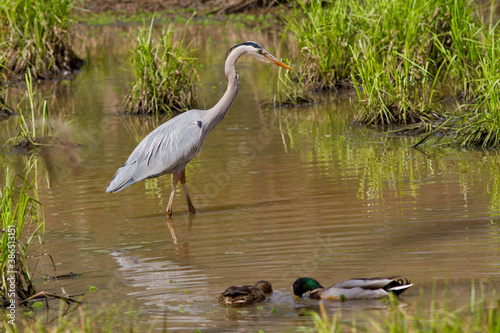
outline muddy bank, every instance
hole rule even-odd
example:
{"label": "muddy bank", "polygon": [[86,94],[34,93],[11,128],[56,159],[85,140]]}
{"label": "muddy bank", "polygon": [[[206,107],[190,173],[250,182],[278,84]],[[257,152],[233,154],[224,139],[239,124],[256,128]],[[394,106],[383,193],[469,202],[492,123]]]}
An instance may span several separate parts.
{"label": "muddy bank", "polygon": [[144,1],[138,0],[127,0],[123,1],[115,0],[82,0],[82,7],[94,13],[109,12],[122,12],[133,13],[147,11],[158,11],[182,9],[189,8],[209,13],[226,14],[241,12],[252,9],[263,8],[268,8],[284,1],[274,0],[148,0]]}

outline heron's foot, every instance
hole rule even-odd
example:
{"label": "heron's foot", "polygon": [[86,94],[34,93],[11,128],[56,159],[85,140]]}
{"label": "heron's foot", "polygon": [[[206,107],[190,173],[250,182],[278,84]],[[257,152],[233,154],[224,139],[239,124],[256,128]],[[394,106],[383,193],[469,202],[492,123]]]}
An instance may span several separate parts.
{"label": "heron's foot", "polygon": [[169,211],[168,207],[166,211],[166,216],[170,218],[172,215],[172,210],[170,209]]}
{"label": "heron's foot", "polygon": [[194,206],[190,206],[189,208],[189,212],[192,214],[196,214],[197,212]]}

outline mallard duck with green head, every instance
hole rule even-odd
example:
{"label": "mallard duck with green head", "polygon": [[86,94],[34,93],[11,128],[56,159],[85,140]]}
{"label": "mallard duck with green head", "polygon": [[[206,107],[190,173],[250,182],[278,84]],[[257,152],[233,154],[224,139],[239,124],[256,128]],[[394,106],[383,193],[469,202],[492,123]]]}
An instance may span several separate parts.
{"label": "mallard duck with green head", "polygon": [[367,299],[382,298],[388,296],[390,292],[399,295],[412,286],[413,286],[408,279],[396,279],[397,277],[356,278],[343,281],[325,289],[319,282],[312,278],[308,277],[302,277],[297,279],[293,285],[294,294],[300,298],[304,293],[309,292],[309,298],[316,299],[329,299],[336,300],[359,299]]}
{"label": "mallard duck with green head", "polygon": [[253,285],[245,285],[240,287],[232,286],[228,288],[223,292],[221,294],[218,301],[220,305],[236,307],[239,307],[256,303],[264,300],[273,292],[271,284],[266,281],[262,280]]}

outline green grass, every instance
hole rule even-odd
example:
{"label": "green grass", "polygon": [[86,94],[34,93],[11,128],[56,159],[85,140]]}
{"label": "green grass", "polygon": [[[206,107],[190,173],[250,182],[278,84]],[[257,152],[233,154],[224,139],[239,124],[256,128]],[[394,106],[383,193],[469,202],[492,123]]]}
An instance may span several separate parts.
{"label": "green grass", "polygon": [[198,61],[193,55],[189,45],[185,46],[183,38],[174,43],[174,30],[170,27],[157,38],[153,37],[153,21],[150,26],[141,30],[136,38],[134,50],[130,52],[129,61],[132,66],[135,82],[132,90],[126,98],[125,103],[126,109],[132,113],[139,114],[170,113],[186,111],[196,106],[195,80],[198,78],[196,69]]}
{"label": "green grass", "polygon": [[309,1],[298,1],[295,7],[293,15],[285,18],[288,30],[297,42],[303,59],[303,70],[304,74],[302,80],[306,87],[317,90],[322,89],[334,89],[342,82],[350,78],[351,68],[350,59],[352,55],[350,47],[355,40],[358,29],[354,18],[349,13],[349,6],[357,6],[353,2],[342,0],[331,2],[324,4],[321,0]]}
{"label": "green grass", "polygon": [[439,59],[429,59],[428,55],[432,52],[433,28],[437,0],[396,1],[392,0],[374,0],[358,3],[341,0],[324,4],[320,1],[302,2],[296,7],[293,18],[289,19],[287,27],[297,41],[303,61],[303,81],[305,86],[311,89],[334,89],[340,86],[355,87],[360,99],[360,111],[356,117],[357,122],[369,124],[404,124],[430,119],[429,115],[440,111],[439,105],[435,103],[437,93],[436,86],[442,63]]}
{"label": "green grass", "polygon": [[470,85],[475,88],[470,94],[469,99],[473,101],[467,107],[468,111],[462,123],[458,129],[453,139],[454,143],[462,146],[469,147],[473,146],[486,148],[493,147],[498,147],[500,144],[500,46],[499,39],[500,35],[497,31],[497,26],[492,26],[482,36],[484,48],[481,52],[482,56],[478,59],[477,66],[474,70],[478,72]]}
{"label": "green grass", "polygon": [[359,52],[359,56],[354,57],[355,62],[354,71],[352,77],[359,100],[359,111],[354,121],[366,124],[383,125],[403,125],[418,122],[429,122],[437,114],[441,114],[441,106],[438,99],[439,93],[435,86],[438,81],[440,71],[435,76],[430,73],[428,68],[433,66],[428,62],[421,66],[415,56],[409,48],[404,48],[403,54],[396,50],[389,52],[382,51],[376,52],[376,48],[370,43],[374,42],[368,38],[360,41],[354,46]]}
{"label": "green grass", "polygon": [[13,114],[13,113],[12,109],[8,106],[3,96],[4,92],[2,91],[0,91],[0,117],[9,116]]}
{"label": "green grass", "polygon": [[36,97],[33,91],[33,84],[30,70],[25,76],[25,80],[27,92],[27,102],[19,104],[17,109],[18,115],[18,125],[16,129],[16,134],[8,140],[7,144],[29,151],[45,145],[51,145],[56,143],[55,133],[49,122],[48,115],[47,101],[40,102]]}
{"label": "green grass", "polygon": [[441,61],[429,57],[432,51],[434,20],[439,19],[436,15],[436,0],[399,1],[373,0],[357,14],[361,21],[358,25],[361,29],[358,41],[352,45],[354,63],[352,76],[360,102],[360,111],[354,119],[358,122],[367,124],[386,125],[390,124],[403,125],[411,123],[430,121],[434,114],[441,113],[440,106],[437,102],[438,92],[436,86],[440,78],[441,69],[438,65]]}
{"label": "green grass", "polygon": [[[279,74],[279,78],[277,84],[277,90],[273,102],[274,105],[287,106],[296,106],[300,105],[311,104],[315,102],[314,97],[310,93],[306,86],[303,82],[304,78],[304,73],[298,73],[294,71],[285,70],[283,71],[280,67]],[[284,61],[289,65],[290,65],[290,61]]]}
{"label": "green grass", "polygon": [[74,6],[74,0],[41,0],[37,1],[23,0],[0,0],[0,40],[7,42],[0,45],[0,52],[4,53],[6,68],[0,69],[8,74],[23,76],[29,69],[35,79],[47,79],[61,76],[66,71],[72,72],[83,64],[81,59],[77,57],[71,49],[71,43],[70,29],[72,22],[71,16]]}
{"label": "green grass", "polygon": [[315,327],[315,332],[325,333],[330,332],[359,332],[382,333],[386,332],[397,333],[445,333],[468,332],[500,332],[500,300],[488,300],[483,291],[479,297],[475,294],[474,285],[469,303],[459,307],[452,307],[449,300],[439,305],[437,301],[432,300],[427,308],[423,303],[412,307],[401,306],[396,298],[391,298],[386,311],[381,312],[376,315],[368,314],[363,317],[358,316],[350,320],[342,319],[342,312],[338,312],[332,317],[328,317],[323,303],[320,303],[320,313],[313,312],[309,313]]}
{"label": "green grass", "polygon": [[[5,69],[6,63],[6,59],[5,54],[2,50],[2,48],[6,46],[6,42],[2,42],[1,44],[0,42],[0,83],[7,80],[6,70]],[[12,110],[11,109],[7,104],[4,97],[5,93],[5,90],[0,89],[0,117],[4,116],[8,116],[12,114]]]}
{"label": "green grass", "polygon": [[[450,18],[447,24],[450,28],[447,39],[436,35],[437,47],[445,57],[448,64],[447,73],[446,71],[448,85],[456,97],[459,104],[454,113],[448,118],[457,124],[449,132],[453,133],[451,144],[463,147],[472,147],[491,148],[500,146],[500,93],[499,89],[500,75],[500,48],[499,41],[500,35],[497,30],[498,24],[494,25],[493,16],[494,10],[493,3],[490,12],[489,26],[485,26],[478,18],[482,17],[475,11],[475,7],[468,7],[458,0],[448,0]],[[451,117],[455,117],[459,121],[454,121]],[[434,132],[441,130],[437,128]]]}
{"label": "green grass", "polygon": [[[54,309],[43,308],[36,310],[26,311],[24,315],[20,312],[17,319],[18,325],[15,326],[4,324],[5,332],[14,333],[20,332],[33,333],[79,332],[83,333],[100,332],[154,332],[154,327],[150,324],[140,324],[139,319],[141,311],[133,309],[132,304],[113,304],[94,309],[87,304],[81,305],[74,305],[68,306],[62,299],[58,304],[53,301],[49,303]],[[166,321],[161,332],[167,332]],[[9,318],[4,316],[2,319],[6,324]],[[52,320],[47,320],[49,310]],[[56,317],[52,316],[54,311]]]}
{"label": "green grass", "polygon": [[[35,294],[36,292],[26,261],[28,249],[35,241],[41,244],[45,226],[44,221],[44,216],[41,203],[35,199],[31,184],[22,178],[20,186],[16,185],[16,177],[11,177],[8,167],[5,171],[5,185],[0,193],[1,197],[0,208],[1,212],[2,228],[1,234],[2,240],[1,245],[0,269],[2,278],[1,295],[2,300],[7,301],[13,297],[10,291],[11,284],[6,280],[10,277],[15,277],[15,293],[18,300],[23,300]],[[18,302],[15,307],[20,307]]]}
{"label": "green grass", "polygon": [[249,28],[267,29],[278,24],[278,20],[277,16],[270,13],[261,13],[257,14],[249,13],[231,14],[223,16],[211,13],[207,13],[201,9],[191,7],[183,8],[177,8],[173,7],[172,9],[150,11],[142,8],[135,12],[130,13],[124,10],[116,10],[110,9],[95,13],[87,10],[77,11],[75,14],[75,21],[89,25],[139,24],[153,20],[158,25],[167,25],[171,24],[184,25],[193,18],[197,23],[211,27],[223,24],[239,25],[240,27]]}
{"label": "green grass", "polygon": [[[443,124],[449,125],[450,121],[458,117],[461,121],[456,131],[450,130],[445,133],[454,133],[453,144],[464,146],[497,147],[500,143],[499,80],[498,44],[499,36],[496,26],[485,27],[480,7],[476,2],[455,0],[369,0],[361,2],[350,2],[343,0],[332,2],[312,1],[299,1],[294,9],[293,16],[287,19],[287,28],[300,50],[301,70],[301,81],[306,89],[335,89],[340,86],[355,88],[359,99],[356,114],[352,116],[357,124],[404,126],[415,123],[424,123],[421,128],[433,133],[438,132]],[[444,113],[441,100],[446,94],[451,94],[459,104],[455,112]],[[289,83],[282,90],[291,96],[297,88]],[[489,22],[493,22],[494,3],[491,3]]]}
{"label": "green grass", "polygon": [[449,64],[447,72],[448,78],[447,82],[450,86],[456,96],[463,99],[470,97],[474,89],[474,80],[481,76],[481,71],[477,66],[483,55],[484,38],[483,40],[484,27],[480,19],[481,15],[477,6],[467,1],[453,0],[447,0],[442,3],[444,15],[441,19],[442,27],[439,31],[435,31],[435,48],[441,53],[444,60]]}

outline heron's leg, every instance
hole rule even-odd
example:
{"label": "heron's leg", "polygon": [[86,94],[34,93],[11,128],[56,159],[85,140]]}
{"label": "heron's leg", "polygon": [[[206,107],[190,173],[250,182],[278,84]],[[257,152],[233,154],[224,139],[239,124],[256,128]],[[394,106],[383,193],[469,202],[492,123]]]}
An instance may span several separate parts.
{"label": "heron's leg", "polygon": [[180,177],[180,181],[184,188],[185,193],[189,211],[191,213],[196,213],[196,210],[191,201],[188,191],[185,178],[185,170],[182,170]]}
{"label": "heron's leg", "polygon": [[169,217],[172,216],[172,209],[173,201],[175,194],[176,186],[184,172],[183,171],[181,172],[175,172],[173,173],[172,184],[172,188],[169,200],[166,211],[166,215]]}

